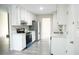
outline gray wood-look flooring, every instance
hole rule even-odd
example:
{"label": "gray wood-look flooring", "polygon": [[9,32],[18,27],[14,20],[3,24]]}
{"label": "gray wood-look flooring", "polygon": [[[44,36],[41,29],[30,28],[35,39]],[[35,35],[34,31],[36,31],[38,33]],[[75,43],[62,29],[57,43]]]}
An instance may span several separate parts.
{"label": "gray wood-look flooring", "polygon": [[49,42],[47,41],[39,40],[41,41],[36,42],[33,44],[28,48],[22,51],[12,51],[4,50],[6,51],[0,50],[0,55],[50,55],[49,51],[50,53]]}

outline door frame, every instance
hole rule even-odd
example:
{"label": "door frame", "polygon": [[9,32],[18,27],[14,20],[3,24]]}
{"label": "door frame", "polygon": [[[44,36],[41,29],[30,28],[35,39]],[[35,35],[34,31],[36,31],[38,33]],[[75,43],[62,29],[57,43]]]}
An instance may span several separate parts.
{"label": "door frame", "polygon": [[8,34],[9,38],[8,36],[9,42],[9,46],[8,50],[10,50],[10,22],[9,15],[9,11],[8,14]]}

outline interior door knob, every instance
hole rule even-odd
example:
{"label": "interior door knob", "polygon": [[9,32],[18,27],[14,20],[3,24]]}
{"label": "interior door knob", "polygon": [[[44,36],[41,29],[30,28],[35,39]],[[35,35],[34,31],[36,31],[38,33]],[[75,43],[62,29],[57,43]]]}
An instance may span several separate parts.
{"label": "interior door knob", "polygon": [[6,37],[9,38],[10,37],[7,33]]}
{"label": "interior door knob", "polygon": [[50,40],[52,40],[52,36],[50,36]]}

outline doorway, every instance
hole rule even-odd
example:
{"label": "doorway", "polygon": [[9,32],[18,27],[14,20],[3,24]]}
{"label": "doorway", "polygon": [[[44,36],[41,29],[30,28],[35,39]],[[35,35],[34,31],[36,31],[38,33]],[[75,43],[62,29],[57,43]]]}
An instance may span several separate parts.
{"label": "doorway", "polygon": [[52,19],[48,18],[42,18],[41,27],[41,47],[43,52],[48,53],[50,52],[50,31],[51,33],[50,27],[51,23],[50,20]]}
{"label": "doorway", "polygon": [[50,18],[42,18],[42,22],[41,29],[41,39],[45,40],[44,39],[46,40],[44,41],[48,41],[45,39],[49,39],[50,37]]}
{"label": "doorway", "polygon": [[9,32],[8,29],[9,31],[8,26],[8,12],[6,10],[0,9],[0,52],[9,50],[9,34],[8,36]]}

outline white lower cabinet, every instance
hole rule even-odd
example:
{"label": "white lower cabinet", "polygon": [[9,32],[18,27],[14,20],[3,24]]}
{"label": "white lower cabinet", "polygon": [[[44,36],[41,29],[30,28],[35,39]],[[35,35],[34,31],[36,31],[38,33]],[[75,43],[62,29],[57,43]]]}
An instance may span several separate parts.
{"label": "white lower cabinet", "polygon": [[50,41],[51,45],[50,43],[51,47],[51,54],[58,55],[66,55],[67,54],[66,47],[66,39],[64,38],[54,38]]}
{"label": "white lower cabinet", "polygon": [[63,38],[53,38],[50,42],[50,46],[51,54],[56,55],[78,55],[79,54],[79,50],[78,46],[79,46],[78,44],[76,44],[79,40],[77,42],[73,40],[72,41],[72,37],[71,39]]}
{"label": "white lower cabinet", "polygon": [[32,31],[32,42],[36,41],[35,40],[35,31]]}
{"label": "white lower cabinet", "polygon": [[15,50],[19,51],[23,50],[26,46],[25,34],[13,34],[12,37],[12,44],[11,48],[10,46],[11,50]]}

